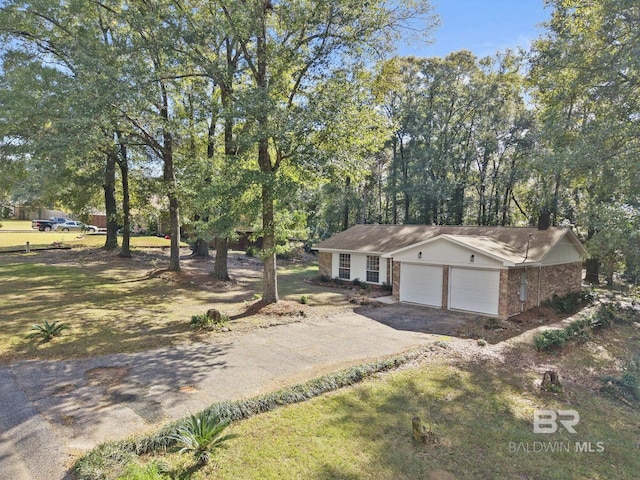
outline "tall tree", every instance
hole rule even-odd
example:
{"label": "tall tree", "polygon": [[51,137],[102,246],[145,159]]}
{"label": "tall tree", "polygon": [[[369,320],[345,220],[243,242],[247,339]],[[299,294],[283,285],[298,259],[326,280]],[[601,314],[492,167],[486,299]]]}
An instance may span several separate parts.
{"label": "tall tree", "polygon": [[[282,170],[291,167],[303,167],[304,155],[314,124],[309,122],[308,93],[319,80],[331,77],[336,69],[342,69],[362,57],[363,52],[386,48],[390,36],[407,21],[417,15],[430,13],[428,5],[422,2],[403,2],[390,5],[382,1],[369,2],[296,0],[277,2],[254,0],[240,3],[221,0],[217,2],[223,10],[230,32],[241,48],[249,86],[240,99],[244,115],[251,127],[257,151],[256,156],[261,191],[263,250],[263,302],[268,303],[278,302],[276,267],[276,210],[280,183],[287,177]],[[315,129],[320,128],[330,119],[317,117]]]}
{"label": "tall tree", "polygon": [[[535,43],[532,55],[531,82],[534,88],[534,100],[539,105],[545,154],[538,168],[545,187],[540,189],[542,200],[546,199],[556,222],[565,219],[577,224],[587,237],[587,246],[592,255],[588,268],[587,280],[597,284],[599,259],[612,258],[612,252],[635,252],[637,247],[633,230],[628,227],[635,222],[627,222],[629,209],[636,210],[640,204],[635,180],[640,174],[637,158],[640,146],[637,130],[637,120],[640,115],[640,58],[637,53],[637,46],[640,41],[640,6],[633,0],[553,0],[548,2],[553,9],[546,35]],[[603,265],[607,277],[611,279],[615,262],[606,261]],[[628,232],[624,235],[609,236],[612,231]],[[610,222],[619,219],[619,226],[614,228]]]}

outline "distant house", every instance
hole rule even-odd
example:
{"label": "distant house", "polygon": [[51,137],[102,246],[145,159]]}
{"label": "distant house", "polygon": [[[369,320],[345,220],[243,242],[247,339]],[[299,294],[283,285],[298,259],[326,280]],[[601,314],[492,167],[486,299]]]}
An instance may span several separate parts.
{"label": "distant house", "polygon": [[505,318],[537,306],[554,295],[562,296],[581,289],[582,264],[586,251],[570,228],[553,227],[542,230],[533,228],[401,225],[357,225],[314,246],[319,252],[320,273],[325,276],[347,280],[359,279],[372,284],[389,284],[393,286],[393,296],[401,302],[420,304],[445,309],[465,311]]}

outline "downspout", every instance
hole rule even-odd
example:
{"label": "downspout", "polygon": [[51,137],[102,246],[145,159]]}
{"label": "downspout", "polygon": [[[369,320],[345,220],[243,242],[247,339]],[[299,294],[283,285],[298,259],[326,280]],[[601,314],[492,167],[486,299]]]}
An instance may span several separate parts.
{"label": "downspout", "polygon": [[537,302],[537,306],[540,307],[541,303],[541,294],[540,296],[541,290],[541,271],[542,267],[541,263],[538,267],[539,270],[538,275],[538,283]]}

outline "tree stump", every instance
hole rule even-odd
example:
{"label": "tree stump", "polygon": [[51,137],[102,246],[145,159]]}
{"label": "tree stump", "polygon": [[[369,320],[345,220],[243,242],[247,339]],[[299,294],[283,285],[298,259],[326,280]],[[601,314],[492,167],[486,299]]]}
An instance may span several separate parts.
{"label": "tree stump", "polygon": [[424,433],[425,429],[425,425],[421,421],[420,417],[414,417],[412,420],[413,436],[416,441],[420,443],[425,443],[426,439]]}
{"label": "tree stump", "polygon": [[555,371],[546,371],[543,375],[543,377],[541,385],[541,389],[545,391],[558,392],[562,390],[562,387],[559,380],[559,374]]}
{"label": "tree stump", "polygon": [[438,439],[437,435],[428,428],[422,421],[419,417],[414,417],[412,420],[413,438],[419,443],[424,445],[429,444],[434,445],[438,443]]}
{"label": "tree stump", "polygon": [[215,323],[221,323],[221,314],[218,310],[214,309],[209,309],[206,313],[207,317],[208,317]]}

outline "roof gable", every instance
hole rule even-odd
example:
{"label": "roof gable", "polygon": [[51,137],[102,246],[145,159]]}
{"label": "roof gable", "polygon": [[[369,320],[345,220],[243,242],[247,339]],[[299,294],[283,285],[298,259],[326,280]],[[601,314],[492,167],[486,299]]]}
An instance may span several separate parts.
{"label": "roof gable", "polygon": [[347,251],[373,253],[389,256],[414,246],[427,243],[439,236],[444,236],[450,241],[485,254],[510,264],[538,263],[560,242],[568,242],[578,250],[579,256],[585,256],[586,252],[578,240],[568,227],[552,227],[543,231],[532,227],[492,227],[401,225],[356,225],[316,245],[315,249],[323,251]]}

